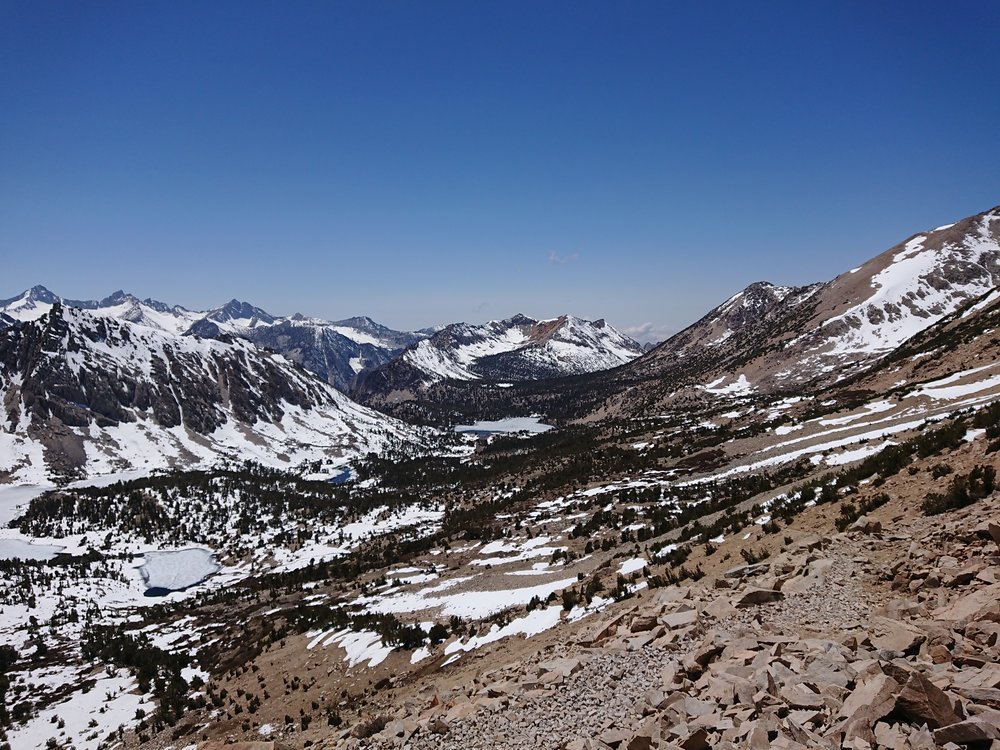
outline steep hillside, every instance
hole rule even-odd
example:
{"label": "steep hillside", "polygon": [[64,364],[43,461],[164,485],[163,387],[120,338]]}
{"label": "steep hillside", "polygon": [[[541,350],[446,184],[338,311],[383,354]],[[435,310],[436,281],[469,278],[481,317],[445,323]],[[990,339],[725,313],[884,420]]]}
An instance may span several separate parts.
{"label": "steep hillside", "polygon": [[0,392],[3,404],[2,471],[7,477],[39,481],[51,476],[72,477],[132,469],[145,470],[215,461],[227,457],[255,457],[268,463],[290,464],[319,459],[338,462],[349,456],[384,447],[390,440],[415,438],[415,430],[367,410],[281,357],[238,339],[229,342],[171,335],[147,326],[122,321],[55,303],[40,318],[0,331]]}
{"label": "steep hillside", "polygon": [[[649,386],[661,397],[680,386],[705,385],[711,391],[767,392],[814,388],[850,376],[858,367],[868,365],[968,302],[992,290],[1000,281],[1000,207],[915,236],[828,282],[775,294],[774,287],[753,285],[698,322],[666,341],[632,366],[630,376],[640,380],[661,380]],[[733,308],[749,310],[734,321]],[[740,303],[753,300],[748,309]]]}

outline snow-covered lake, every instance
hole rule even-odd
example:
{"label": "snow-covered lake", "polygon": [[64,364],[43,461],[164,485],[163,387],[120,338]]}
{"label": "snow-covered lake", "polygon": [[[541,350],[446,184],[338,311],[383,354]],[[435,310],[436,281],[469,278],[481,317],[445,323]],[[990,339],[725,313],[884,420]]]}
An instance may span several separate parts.
{"label": "snow-covered lake", "polygon": [[146,596],[161,596],[173,591],[182,590],[201,582],[221,569],[210,550],[198,548],[191,548],[182,550],[144,553],[145,563],[138,569],[147,587]]}
{"label": "snow-covered lake", "polygon": [[20,539],[0,539],[0,559],[45,560],[51,559],[65,548],[60,546],[33,544]]}
{"label": "snow-covered lake", "polygon": [[554,429],[552,425],[542,423],[539,416],[515,417],[494,421],[478,421],[471,425],[456,425],[454,431],[461,433],[471,432],[482,434],[505,434],[522,432],[541,433]]}
{"label": "snow-covered lake", "polygon": [[5,527],[14,519],[21,515],[32,499],[53,488],[52,486],[38,485],[0,485],[0,527]]}

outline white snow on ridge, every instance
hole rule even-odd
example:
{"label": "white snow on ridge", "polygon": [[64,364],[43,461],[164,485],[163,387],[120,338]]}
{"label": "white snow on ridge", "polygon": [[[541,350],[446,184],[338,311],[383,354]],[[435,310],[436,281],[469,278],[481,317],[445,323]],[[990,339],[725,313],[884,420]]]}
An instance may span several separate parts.
{"label": "white snow on ridge", "polygon": [[449,379],[458,380],[478,380],[480,376],[472,372],[446,353],[428,341],[422,341],[403,355],[403,359],[418,369],[432,376],[432,381]]}
{"label": "white snow on ridge", "polygon": [[[961,246],[951,245],[935,250],[926,248],[927,235],[919,235],[910,240],[893,257],[890,264],[872,277],[873,293],[862,302],[823,323],[823,329],[837,323],[846,324],[846,330],[835,338],[830,354],[880,354],[891,350],[953,311],[965,301],[985,294],[994,288],[993,276],[985,270],[993,266],[989,259],[1000,255],[1000,245],[986,234],[990,217],[986,217],[981,237],[965,237]],[[963,284],[951,283],[943,288],[934,279],[948,264],[957,263],[978,265],[983,271]],[[830,339],[820,339],[815,348],[825,347]]]}
{"label": "white snow on ridge", "polygon": [[443,379],[470,380],[481,379],[474,368],[482,358],[514,353],[523,361],[547,371],[553,371],[563,374],[581,374],[619,366],[637,357],[642,352],[637,344],[613,328],[601,322],[593,323],[571,316],[556,319],[537,322],[526,318],[490,322],[482,325],[457,324],[448,328],[450,336],[443,339],[422,341],[403,354],[403,360],[423,373],[425,382],[432,383]]}

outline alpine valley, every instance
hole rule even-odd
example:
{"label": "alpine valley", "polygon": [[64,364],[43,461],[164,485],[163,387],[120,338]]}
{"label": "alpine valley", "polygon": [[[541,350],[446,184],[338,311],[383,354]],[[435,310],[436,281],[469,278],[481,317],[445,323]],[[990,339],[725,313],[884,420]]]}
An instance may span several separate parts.
{"label": "alpine valley", "polygon": [[119,291],[97,302],[65,299],[38,285],[0,304],[0,748],[132,748],[401,748],[723,749],[1000,747],[1000,497],[996,490],[1000,427],[1000,207],[910,237],[834,279],[797,288],[756,281],[649,351],[602,320],[512,318],[401,333],[361,316],[333,322],[296,315],[281,317],[239,300],[200,313]]}

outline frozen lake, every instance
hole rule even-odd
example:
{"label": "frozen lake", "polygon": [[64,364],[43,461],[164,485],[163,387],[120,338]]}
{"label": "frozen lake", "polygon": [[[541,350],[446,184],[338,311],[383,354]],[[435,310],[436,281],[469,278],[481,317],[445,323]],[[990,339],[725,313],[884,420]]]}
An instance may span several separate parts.
{"label": "frozen lake", "polygon": [[215,573],[220,569],[211,551],[199,548],[192,548],[182,550],[144,553],[145,563],[138,569],[147,587],[146,596],[162,596],[172,591],[179,591],[199,583]]}
{"label": "frozen lake", "polygon": [[0,539],[0,559],[49,560],[66,548],[58,546],[35,544],[19,539]]}
{"label": "frozen lake", "polygon": [[14,519],[21,515],[31,500],[54,487],[50,485],[46,486],[32,485],[0,485],[0,527],[6,527]]}
{"label": "frozen lake", "polygon": [[482,420],[470,425],[456,425],[454,431],[461,433],[474,433],[483,435],[496,434],[506,434],[522,432],[541,433],[554,429],[552,425],[542,423],[537,415],[529,417],[513,417],[495,421],[488,421]]}
{"label": "frozen lake", "polygon": [[[18,485],[0,484],[0,527],[5,527],[24,512],[31,500],[47,491],[57,489],[56,485],[44,485],[22,484]],[[119,481],[126,481],[148,475],[148,472],[132,471],[99,476],[73,482],[68,485],[69,488],[94,487],[104,487]]]}

